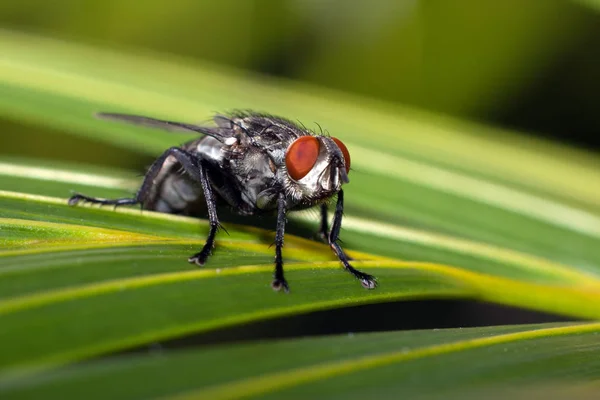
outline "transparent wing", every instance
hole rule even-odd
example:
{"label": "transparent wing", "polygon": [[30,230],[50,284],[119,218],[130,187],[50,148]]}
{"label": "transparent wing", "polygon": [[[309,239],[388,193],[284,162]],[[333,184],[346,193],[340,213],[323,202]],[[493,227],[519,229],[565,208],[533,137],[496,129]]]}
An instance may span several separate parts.
{"label": "transparent wing", "polygon": [[171,121],[160,120],[149,117],[125,114],[113,113],[96,113],[95,116],[100,119],[107,120],[124,122],[136,125],[165,130],[166,131],[182,133],[200,133],[211,136],[221,141],[230,136],[227,131],[223,129],[206,127],[193,124]]}

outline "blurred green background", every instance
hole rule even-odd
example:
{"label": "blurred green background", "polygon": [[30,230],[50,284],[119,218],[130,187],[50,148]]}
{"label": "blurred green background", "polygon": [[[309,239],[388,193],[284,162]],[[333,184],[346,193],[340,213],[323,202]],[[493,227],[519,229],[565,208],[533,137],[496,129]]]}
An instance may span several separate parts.
{"label": "blurred green background", "polygon": [[[0,2],[0,28],[135,53],[156,53],[168,60],[194,61],[219,69],[233,69],[274,79],[289,79],[399,104],[559,139],[591,149],[599,148],[600,114],[597,109],[600,80],[600,1],[508,0],[500,2],[483,2],[476,0],[375,0],[371,1],[319,0],[201,0],[147,1],[127,0],[77,1],[11,0]],[[26,154],[137,168],[146,161],[105,145],[95,144],[95,154],[80,155],[73,151],[90,144],[72,139],[68,148],[48,142],[46,128],[28,126],[4,116],[0,121],[0,130],[20,134],[0,135],[1,154]]]}

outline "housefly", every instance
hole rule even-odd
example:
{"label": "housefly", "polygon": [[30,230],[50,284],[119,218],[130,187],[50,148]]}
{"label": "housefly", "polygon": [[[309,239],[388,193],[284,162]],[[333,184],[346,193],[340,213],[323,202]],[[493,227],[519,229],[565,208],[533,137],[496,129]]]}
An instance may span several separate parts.
{"label": "housefly", "polygon": [[[68,201],[69,205],[86,202],[104,205],[140,205],[145,209],[168,213],[195,215],[201,210],[208,215],[210,227],[206,242],[200,251],[189,258],[189,262],[202,266],[210,255],[220,223],[217,214],[217,206],[228,206],[236,213],[246,215],[273,213],[277,214],[273,289],[289,291],[289,286],[284,276],[282,252],[287,212],[320,206],[321,215],[320,234],[328,243],[347,271],[360,281],[363,287],[370,289],[376,288],[376,278],[354,268],[338,243],[342,221],[344,198],[342,185],[349,182],[350,156],[347,148],[339,139],[316,133],[283,118],[253,112],[238,111],[225,115],[216,115],[213,119],[216,126],[212,127],[162,120],[141,116],[110,113],[98,113],[99,118],[124,122],[172,131],[202,133],[202,137],[188,142],[179,147],[171,147],[155,160],[148,170],[138,191],[133,198],[103,199],[76,193]],[[337,194],[332,229],[328,230],[327,203]]]}

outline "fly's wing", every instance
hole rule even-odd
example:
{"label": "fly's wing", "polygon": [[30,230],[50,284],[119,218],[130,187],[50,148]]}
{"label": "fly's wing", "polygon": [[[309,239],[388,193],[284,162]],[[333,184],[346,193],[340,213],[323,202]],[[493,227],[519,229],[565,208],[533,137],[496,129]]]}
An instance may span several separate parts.
{"label": "fly's wing", "polygon": [[172,132],[185,133],[201,133],[213,137],[222,142],[233,135],[233,130],[222,127],[214,128],[179,122],[161,120],[148,117],[133,115],[114,113],[95,113],[96,117],[106,120],[118,121],[147,127],[160,129]]}

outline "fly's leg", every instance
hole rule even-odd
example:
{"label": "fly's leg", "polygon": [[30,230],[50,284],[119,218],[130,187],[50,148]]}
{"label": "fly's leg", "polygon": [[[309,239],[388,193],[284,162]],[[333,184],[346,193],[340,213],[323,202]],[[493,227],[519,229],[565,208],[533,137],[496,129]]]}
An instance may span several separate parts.
{"label": "fly's leg", "polygon": [[343,192],[341,189],[338,194],[332,229],[329,235],[329,242],[330,246],[344,266],[345,269],[360,281],[361,285],[367,289],[373,289],[377,286],[375,277],[360,271],[351,266],[349,262],[349,259],[337,242],[339,238],[343,212]]}
{"label": "fly's leg", "polygon": [[207,206],[210,227],[207,239],[201,251],[188,259],[189,263],[194,263],[200,266],[204,265],[214,246],[214,242],[216,234],[220,225],[217,214],[216,207],[216,202],[208,178],[205,167],[200,163],[198,170],[198,175],[203,191]]}
{"label": "fly's leg", "polygon": [[[319,230],[316,236],[325,243],[329,244],[329,240],[330,234],[328,227],[328,210],[327,206],[324,202],[321,206],[321,217]],[[353,260],[353,258],[347,255],[340,246],[340,250],[344,253],[345,258],[348,260]]]}
{"label": "fly's leg", "polygon": [[164,163],[168,156],[181,150],[177,148],[173,147],[164,152],[151,166],[145,176],[142,184],[134,198],[104,199],[96,198],[77,193],[70,197],[68,201],[69,206],[73,206],[81,202],[83,203],[88,202],[88,203],[104,205],[115,205],[115,207],[123,205],[130,205],[143,204],[146,196],[150,191],[154,180],[160,171]]}
{"label": "fly's leg", "polygon": [[320,207],[321,209],[321,217],[319,230],[317,234],[318,238],[325,242],[326,243],[328,243],[329,238],[328,219],[328,212],[327,205],[326,203],[322,203]]}
{"label": "fly's leg", "polygon": [[81,201],[85,201],[98,204],[111,204],[118,205],[143,203],[150,192],[155,179],[162,168],[167,158],[171,156],[175,158],[181,165],[185,172],[194,180],[201,183],[207,204],[210,227],[209,233],[205,244],[203,248],[200,252],[189,258],[189,262],[202,266],[208,257],[214,245],[215,236],[219,226],[216,210],[216,204],[207,176],[206,169],[200,160],[195,156],[186,151],[176,147],[172,147],[165,151],[152,165],[149,169],[139,190],[134,198],[126,199],[107,200],[94,198],[80,194],[76,194],[69,199],[69,205],[74,205]]}
{"label": "fly's leg", "polygon": [[137,198],[137,196],[132,198],[105,199],[97,198],[84,195],[79,193],[75,193],[74,195],[69,198],[68,203],[71,207],[79,203],[86,203],[105,205],[114,205],[116,209],[116,207],[124,205],[135,205],[141,203]]}
{"label": "fly's leg", "polygon": [[272,288],[277,291],[281,290],[282,288],[287,292],[289,292],[289,287],[284,275],[283,266],[282,249],[284,242],[284,237],[286,218],[286,202],[284,193],[280,193],[277,201],[278,209],[277,215],[276,238],[275,242],[276,248],[274,279],[272,283]]}

